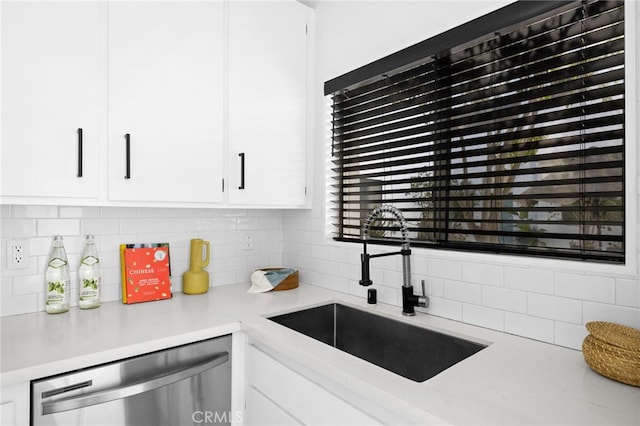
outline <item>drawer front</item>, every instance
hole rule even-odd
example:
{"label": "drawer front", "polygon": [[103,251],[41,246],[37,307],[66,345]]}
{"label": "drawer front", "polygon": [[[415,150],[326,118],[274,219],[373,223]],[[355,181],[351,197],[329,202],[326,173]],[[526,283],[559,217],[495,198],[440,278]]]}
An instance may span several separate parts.
{"label": "drawer front", "polygon": [[[363,424],[370,425],[379,423],[347,402],[326,390],[319,384],[312,381],[281,363],[270,355],[250,344],[247,353],[247,379],[249,387],[258,392],[299,423],[304,424],[330,424],[334,425],[345,424]],[[252,418],[252,413],[247,413],[247,419]],[[250,411],[254,408],[248,405],[246,410]]]}

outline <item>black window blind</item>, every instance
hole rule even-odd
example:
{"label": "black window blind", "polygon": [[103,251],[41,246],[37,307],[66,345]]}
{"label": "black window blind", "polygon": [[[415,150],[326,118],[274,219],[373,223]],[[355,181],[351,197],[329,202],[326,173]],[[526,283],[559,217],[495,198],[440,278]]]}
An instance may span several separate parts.
{"label": "black window blind", "polygon": [[[554,9],[437,52],[420,60],[350,86],[332,89],[332,222],[337,240],[360,241],[361,221],[379,204],[392,204],[404,212],[414,246],[624,263],[624,2],[618,1],[557,2]],[[370,239],[383,243],[393,241],[397,231],[393,222],[384,218],[373,223]],[[421,46],[429,52],[427,39]],[[526,7],[526,2],[518,2],[517,7]]]}

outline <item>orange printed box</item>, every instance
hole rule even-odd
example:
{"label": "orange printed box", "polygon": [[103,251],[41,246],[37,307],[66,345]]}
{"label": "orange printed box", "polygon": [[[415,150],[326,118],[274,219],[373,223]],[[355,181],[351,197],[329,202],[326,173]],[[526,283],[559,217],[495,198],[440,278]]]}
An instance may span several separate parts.
{"label": "orange printed box", "polygon": [[120,244],[122,283],[122,303],[128,304],[172,298],[170,275],[171,275],[170,266],[169,243],[155,243],[153,244]]}

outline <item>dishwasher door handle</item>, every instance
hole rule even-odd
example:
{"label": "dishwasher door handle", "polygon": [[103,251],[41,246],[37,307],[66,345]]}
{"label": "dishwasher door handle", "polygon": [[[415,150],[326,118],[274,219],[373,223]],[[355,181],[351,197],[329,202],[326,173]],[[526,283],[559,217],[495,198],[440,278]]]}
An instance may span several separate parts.
{"label": "dishwasher door handle", "polygon": [[162,373],[139,381],[131,384],[126,384],[96,392],[42,403],[42,414],[44,415],[81,408],[129,397],[169,385],[190,377],[195,376],[225,363],[229,360],[229,353],[224,351],[207,358],[204,362],[200,359],[193,363],[171,371]]}

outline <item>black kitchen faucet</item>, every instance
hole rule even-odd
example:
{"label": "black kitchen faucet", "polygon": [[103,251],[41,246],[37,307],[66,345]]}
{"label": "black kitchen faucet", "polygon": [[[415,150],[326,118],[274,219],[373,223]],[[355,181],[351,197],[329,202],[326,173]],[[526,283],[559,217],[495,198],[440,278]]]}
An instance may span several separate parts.
{"label": "black kitchen faucet", "polygon": [[[415,315],[414,306],[424,307],[428,306],[428,299],[425,293],[424,281],[422,281],[422,296],[414,295],[411,280],[410,255],[411,255],[410,243],[408,235],[408,228],[402,212],[394,206],[388,205],[383,205],[374,209],[364,221],[362,227],[363,252],[361,256],[362,276],[359,282],[361,286],[369,286],[373,284],[370,278],[370,259],[378,257],[394,255],[402,255],[403,278],[402,293],[402,315],[411,316]],[[402,234],[401,247],[401,251],[376,254],[371,255],[367,251],[367,244],[369,229],[372,223],[377,217],[384,213],[388,213],[394,216],[400,226],[400,230]]]}

